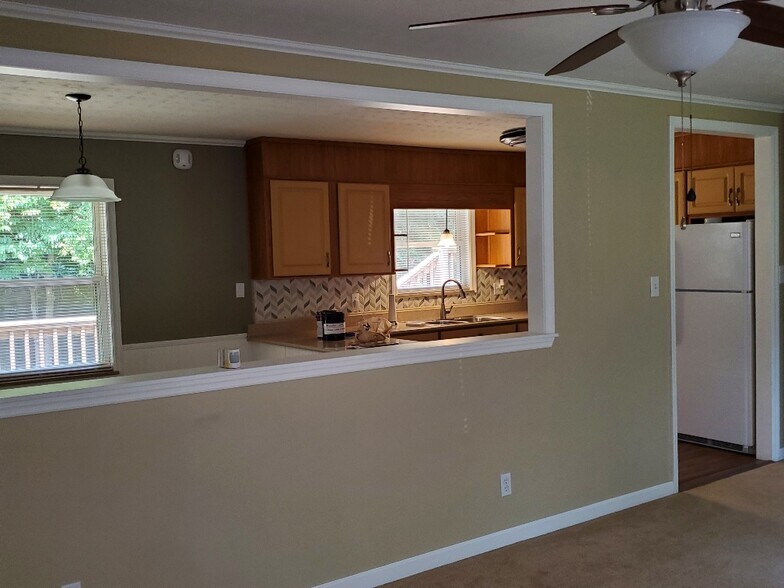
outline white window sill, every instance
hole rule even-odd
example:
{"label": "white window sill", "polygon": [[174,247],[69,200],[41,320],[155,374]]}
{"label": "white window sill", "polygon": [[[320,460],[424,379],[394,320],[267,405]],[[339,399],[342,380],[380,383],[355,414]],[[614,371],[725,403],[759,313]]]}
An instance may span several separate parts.
{"label": "white window sill", "polygon": [[207,368],[63,383],[0,390],[0,418],[5,418],[168,397],[271,383],[304,379],[399,366],[499,354],[552,347],[557,333],[540,334],[530,333],[510,334],[427,342],[419,342],[386,348],[339,352],[322,357],[306,357],[244,364],[242,368],[231,370]]}

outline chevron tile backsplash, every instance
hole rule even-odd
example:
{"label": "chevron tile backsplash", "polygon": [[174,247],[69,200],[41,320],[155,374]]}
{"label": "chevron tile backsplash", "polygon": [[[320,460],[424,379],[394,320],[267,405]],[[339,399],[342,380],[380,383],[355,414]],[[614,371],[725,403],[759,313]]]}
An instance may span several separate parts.
{"label": "chevron tile backsplash", "polygon": [[[390,276],[375,276],[362,276],[319,278],[298,278],[275,280],[259,280],[254,282],[254,322],[274,319],[282,319],[309,316],[318,310],[332,308],[355,312],[387,310]],[[496,302],[524,300],[527,294],[527,277],[525,268],[477,268],[476,290],[467,294],[467,302]],[[432,307],[440,305],[440,296],[400,296],[397,300],[397,309]],[[505,281],[504,293],[494,295],[492,284],[501,278]],[[359,293],[362,302],[360,308],[353,308],[352,295]]]}

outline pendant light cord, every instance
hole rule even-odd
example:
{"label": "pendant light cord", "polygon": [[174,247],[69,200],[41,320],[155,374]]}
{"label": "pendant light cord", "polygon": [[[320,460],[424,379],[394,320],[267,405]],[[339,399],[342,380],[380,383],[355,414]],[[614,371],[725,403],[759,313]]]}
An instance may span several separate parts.
{"label": "pendant light cord", "polygon": [[79,162],[80,166],[77,170],[77,173],[86,174],[90,173],[86,166],[87,161],[84,155],[83,121],[82,116],[81,100],[77,100],[78,127],[80,150],[80,155]]}

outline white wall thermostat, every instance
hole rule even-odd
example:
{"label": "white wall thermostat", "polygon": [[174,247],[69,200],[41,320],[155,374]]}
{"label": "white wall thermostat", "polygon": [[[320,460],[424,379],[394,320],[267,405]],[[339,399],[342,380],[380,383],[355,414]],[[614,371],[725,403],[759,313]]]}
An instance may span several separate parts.
{"label": "white wall thermostat", "polygon": [[176,149],[173,153],[173,164],[175,168],[182,170],[189,170],[192,166],[192,151],[185,149]]}

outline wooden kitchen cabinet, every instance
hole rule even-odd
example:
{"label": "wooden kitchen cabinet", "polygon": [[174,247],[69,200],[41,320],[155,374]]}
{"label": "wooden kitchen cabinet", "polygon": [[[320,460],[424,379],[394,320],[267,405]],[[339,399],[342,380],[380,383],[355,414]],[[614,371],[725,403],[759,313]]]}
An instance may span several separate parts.
{"label": "wooden kitchen cabinet", "polygon": [[754,212],[755,208],[755,173],[753,164],[744,166],[737,166],[734,171],[735,185],[735,209],[736,213],[743,213],[750,214]]}
{"label": "wooden kitchen cabinet", "polygon": [[696,170],[689,172],[689,186],[694,189],[697,196],[696,201],[688,203],[688,212],[690,216],[725,214],[734,213],[734,202],[731,198],[731,191],[734,191],[734,167],[722,167],[702,170]]}
{"label": "wooden kitchen cabinet", "polygon": [[270,195],[272,267],[274,277],[331,275],[332,270],[330,235],[330,210],[329,187],[327,182],[315,182],[270,180]]}
{"label": "wooden kitchen cabinet", "polygon": [[476,209],[475,214],[475,247],[476,267],[512,267],[512,211],[508,209]]}
{"label": "wooden kitchen cabinet", "polygon": [[513,266],[527,266],[527,234],[526,227],[527,223],[526,208],[526,189],[523,187],[517,187],[514,191],[514,233],[513,237],[514,247],[513,257],[514,261]]}
{"label": "wooden kitchen cabinet", "polygon": [[747,165],[688,171],[689,186],[694,188],[697,197],[696,201],[688,203],[688,213],[690,217],[746,215],[754,213],[754,165]]}
{"label": "wooden kitchen cabinet", "polygon": [[369,184],[339,183],[338,190],[340,273],[344,275],[361,274],[393,274],[392,261],[392,215],[388,185]]}
{"label": "wooden kitchen cabinet", "polygon": [[695,133],[677,133],[674,142],[674,161],[675,171],[715,168],[727,166],[739,166],[754,163],[754,140],[750,138],[723,136]]}
{"label": "wooden kitchen cabinet", "polygon": [[675,224],[679,225],[685,214],[686,205],[685,194],[686,176],[687,172],[683,171],[679,171],[674,173],[675,216]]}

